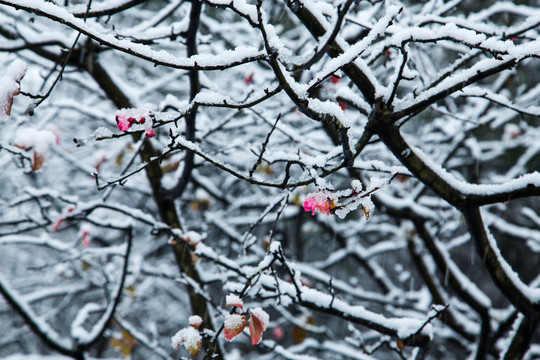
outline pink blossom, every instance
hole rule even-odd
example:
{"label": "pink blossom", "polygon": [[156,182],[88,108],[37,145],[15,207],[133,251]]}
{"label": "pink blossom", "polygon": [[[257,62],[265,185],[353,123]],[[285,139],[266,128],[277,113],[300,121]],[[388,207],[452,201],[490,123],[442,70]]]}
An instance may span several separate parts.
{"label": "pink blossom", "polygon": [[65,217],[61,217],[57,219],[53,226],[52,231],[54,232],[58,232],[61,225],[65,219]]}
{"label": "pink blossom", "polygon": [[[152,126],[153,124],[153,122],[150,117],[147,122],[146,120],[145,127],[145,133],[148,138],[154,137],[155,136],[155,132]],[[141,123],[145,121],[145,118],[141,118],[142,120],[143,121],[139,123]]]}
{"label": "pink blossom", "polygon": [[64,220],[66,220],[67,216],[71,213],[76,209],[76,207],[72,205],[70,205],[56,221],[53,226],[52,230],[54,231],[52,232],[58,232],[60,227]]}
{"label": "pink blossom", "polygon": [[303,203],[304,211],[310,212],[311,210],[312,215],[315,215],[315,211],[318,211],[329,216],[332,212],[331,211],[335,206],[333,199],[329,198],[327,194],[322,191],[315,193],[309,193]]}
{"label": "pink blossom", "polygon": [[272,332],[273,336],[278,340],[282,340],[284,337],[284,331],[282,326],[280,325],[276,327],[272,330]]}
{"label": "pink blossom", "polygon": [[151,129],[147,129],[146,132],[145,130],[146,136],[150,138],[155,136],[155,130],[154,132],[153,128],[149,128]]}
{"label": "pink blossom", "polygon": [[133,124],[135,121],[136,120],[132,117],[128,117],[124,115],[117,115],[116,117],[116,121],[118,126],[120,130],[124,132],[128,130]]}
{"label": "pink blossom", "polygon": [[155,132],[153,128],[153,123],[151,113],[152,113],[151,106],[147,105],[140,108],[133,108],[121,109],[116,112],[116,120],[118,128],[123,132],[127,131],[130,128],[135,124],[144,124],[145,128],[145,133],[147,137],[155,137]]}
{"label": "pink blossom", "polygon": [[335,84],[339,82],[341,78],[339,76],[333,75],[332,75],[330,79],[333,84]]}
{"label": "pink blossom", "polygon": [[87,230],[83,230],[81,233],[81,234],[82,245],[85,247],[89,247],[91,243],[90,232]]}

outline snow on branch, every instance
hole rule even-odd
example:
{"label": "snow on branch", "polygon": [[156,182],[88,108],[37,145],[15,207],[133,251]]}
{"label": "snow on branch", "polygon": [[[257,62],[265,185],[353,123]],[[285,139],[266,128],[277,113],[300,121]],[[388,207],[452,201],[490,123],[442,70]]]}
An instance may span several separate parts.
{"label": "snow on branch", "polygon": [[419,148],[408,144],[399,132],[396,125],[381,127],[379,132],[383,137],[386,143],[403,163],[422,181],[427,184],[453,206],[478,206],[505,201],[511,198],[516,198],[540,195],[540,172],[533,172],[500,184],[474,184],[463,181],[455,177],[434,161]]}
{"label": "snow on branch", "polygon": [[107,0],[109,1],[93,4],[92,3],[92,8],[87,12],[87,4],[78,4],[73,6],[68,9],[75,17],[82,18],[84,17],[87,18],[105,16],[110,16],[118,13],[130,8],[138,5],[144,2],[146,0]]}
{"label": "snow on branch", "polygon": [[146,45],[136,43],[126,40],[119,40],[104,29],[95,28],[90,26],[81,19],[78,19],[66,10],[50,2],[34,2],[30,4],[24,1],[14,0],[0,0],[0,4],[8,5],[31,12],[34,12],[70,27],[91,38],[101,44],[148,61],[154,64],[179,69],[220,70],[255,61],[264,60],[266,56],[263,52],[251,47],[239,47],[234,50],[226,50],[219,54],[200,54],[185,58],[176,56],[169,53],[164,50],[157,51]]}
{"label": "snow on branch", "polygon": [[533,7],[525,5],[518,5],[513,2],[507,1],[498,1],[492,5],[487,8],[480,11],[470,16],[471,21],[479,22],[484,21],[494,15],[499,13],[512,14],[518,15],[524,17],[536,16],[540,16],[540,12],[538,8]]}
{"label": "snow on branch", "polygon": [[[540,9],[500,0],[481,9],[461,0],[413,0],[406,2],[338,0],[230,0],[170,1],[162,6],[139,0],[90,1],[0,0],[0,64],[7,70],[0,85],[0,224],[0,292],[6,299],[0,310],[0,321],[9,333],[0,343],[0,357],[37,351],[35,358],[53,350],[79,360],[103,350],[107,357],[160,358],[197,357],[283,359],[347,358],[359,360],[433,358],[444,352],[455,352],[455,358],[534,357],[539,350],[529,335],[540,314],[539,275],[533,265],[540,250],[540,209],[536,198],[540,196],[538,76]],[[38,96],[42,89],[51,89],[46,98]],[[31,105],[42,98],[40,109]]]}
{"label": "snow on branch", "polygon": [[510,180],[500,184],[471,184],[456,178],[435,162],[419,148],[411,147],[411,153],[415,153],[422,161],[425,165],[431,169],[437,177],[450,186],[461,197],[463,202],[468,204],[483,205],[499,202],[526,196],[540,195],[540,172],[535,172],[523,175],[515,179]]}
{"label": "snow on branch", "polygon": [[31,306],[12,288],[7,279],[0,273],[0,292],[4,297],[24,319],[25,321],[36,333],[40,337],[53,348],[63,354],[70,356],[76,357],[76,351],[73,343],[70,339],[60,336],[42,317],[35,313]]}
{"label": "snow on branch", "polygon": [[52,238],[48,234],[43,234],[38,237],[29,235],[22,234],[20,235],[3,235],[0,239],[0,245],[17,244],[25,244],[43,246],[59,251],[63,252],[71,250],[71,245],[59,240]]}
{"label": "snow on branch", "polygon": [[243,17],[249,21],[252,26],[257,26],[257,11],[255,5],[247,3],[245,0],[205,0],[205,2],[211,5],[218,6],[228,7],[230,8],[239,15]]}
{"label": "snow on branch", "polygon": [[509,99],[502,95],[493,92],[487,89],[476,87],[471,86],[463,89],[453,95],[456,97],[477,97],[486,99],[504,107],[511,109],[521,114],[533,116],[540,117],[540,106],[531,105],[526,107],[517,105],[512,103]]}
{"label": "snow on branch", "polygon": [[412,101],[403,101],[404,106],[398,109],[391,117],[396,121],[406,116],[415,115],[437,101],[482,79],[510,68],[516,65],[517,59],[510,57],[504,57],[505,60],[501,61],[496,59],[484,59],[475,64],[471,67],[451,75],[440,82],[439,84],[428,90],[423,92]]}
{"label": "snow on branch", "polygon": [[[416,318],[388,318],[380,314],[371,311],[360,305],[352,305],[329,294],[308,287],[302,286],[298,289],[291,283],[280,280],[278,286],[281,296],[288,296],[293,299],[297,299],[300,304],[309,308],[369,327],[383,334],[394,336],[404,340],[416,333],[423,327],[423,320]],[[432,326],[426,326],[414,339],[410,339],[411,345],[426,343],[431,336]],[[273,276],[263,275],[260,281],[262,286],[269,288],[274,288],[276,280]]]}
{"label": "snow on branch", "polygon": [[[318,7],[311,2],[286,0],[288,7],[298,18],[314,37],[318,38],[332,31],[332,28]],[[376,94],[383,94],[381,84],[362,58],[358,58],[352,63],[348,63],[343,66],[343,70],[351,79],[359,89],[370,104],[374,103]],[[336,40],[329,48],[330,56],[335,57],[344,52],[348,47],[346,42],[340,35],[336,35]]]}
{"label": "snow on branch", "polygon": [[471,48],[477,48],[497,55],[508,54],[516,47],[512,41],[508,40],[503,41],[493,38],[487,38],[484,34],[480,34],[474,31],[460,28],[453,23],[447,23],[436,30],[421,28],[404,28],[392,36],[390,43],[395,46],[400,47],[409,42],[434,42],[446,40],[451,41],[465,45]]}
{"label": "snow on branch", "polygon": [[486,315],[488,310],[492,307],[492,303],[488,296],[464,273],[454,261],[449,253],[448,249],[430,234],[424,223],[417,221],[414,221],[417,231],[432,255],[438,269],[448,280],[451,285],[462,298],[481,315]]}
{"label": "snow on branch", "polygon": [[383,34],[392,23],[395,18],[403,11],[403,7],[391,6],[386,9],[386,16],[381,17],[362,40],[350,47],[341,54],[327,62],[322,70],[318,72],[308,84],[309,88],[312,88],[344,66],[345,65],[352,62],[356,59],[379,37]]}
{"label": "snow on branch", "polygon": [[533,318],[539,317],[540,311],[540,288],[532,288],[523,282],[517,274],[503,257],[499,248],[497,242],[489,230],[485,227],[482,214],[482,210],[478,208],[473,207],[463,210],[464,215],[473,238],[477,243],[483,257],[486,261],[486,266],[492,277],[506,297],[513,303],[516,308],[527,316]]}
{"label": "snow on branch", "polygon": [[126,330],[141,344],[150,350],[155,354],[163,359],[168,360],[173,360],[173,358],[168,354],[164,348],[160,346],[160,345],[156,339],[152,339],[142,332],[138,330],[136,326],[119,316],[115,316],[114,319],[122,328]]}
{"label": "snow on branch", "polygon": [[[293,188],[304,185],[307,185],[314,182],[313,178],[306,179],[291,183],[288,182],[288,177],[286,176],[283,182],[278,182],[262,181],[234,169],[229,165],[210,155],[201,150],[199,146],[178,136],[174,138],[176,147],[192,151],[197,155],[218,168],[240,179],[253,184],[269,187],[283,188]],[[340,169],[343,166],[339,165],[326,171],[324,177]]]}
{"label": "snow on branch", "polygon": [[71,328],[71,335],[76,342],[78,348],[86,348],[96,341],[102,336],[113,317],[120,300],[126,278],[132,244],[132,231],[130,227],[128,234],[125,247],[124,262],[120,276],[120,278],[105,310],[97,322],[92,327],[90,331],[87,331],[84,327],[85,322],[87,322],[90,313],[103,310],[97,303],[87,303],[80,309],[72,323]]}
{"label": "snow on branch", "polygon": [[[268,260],[262,262],[256,269],[243,269],[232,261],[216,253],[209,247],[199,244],[196,248],[197,255],[232,270],[248,280],[255,274],[259,274],[259,285],[269,289],[274,289],[278,291],[280,297],[286,296],[297,301],[304,306],[354,322],[361,324],[387,335],[395,336],[403,340],[409,341],[413,344],[422,344],[429,340],[432,329],[431,325],[426,325],[421,319],[411,318],[387,318],[380,314],[370,311],[359,305],[351,305],[333,295],[299,284],[295,281],[291,283],[277,278],[261,271],[272,257],[267,256]],[[293,264],[288,262],[283,255],[278,244],[270,248],[274,251],[273,258],[277,259],[290,270],[300,275],[300,269]]]}

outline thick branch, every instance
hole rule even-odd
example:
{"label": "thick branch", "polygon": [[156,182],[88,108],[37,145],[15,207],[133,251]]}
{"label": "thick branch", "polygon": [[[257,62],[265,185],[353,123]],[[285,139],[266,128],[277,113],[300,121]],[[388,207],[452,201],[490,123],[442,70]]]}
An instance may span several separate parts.
{"label": "thick branch", "polygon": [[462,211],[472,237],[476,243],[480,258],[484,261],[485,265],[493,280],[501,291],[513,305],[527,317],[534,320],[540,318],[540,289],[531,289],[519,279],[518,275],[514,273],[508,264],[503,258],[492,236],[485,227],[479,207],[469,207],[462,210]]}
{"label": "thick branch", "polygon": [[511,342],[504,355],[504,360],[511,360],[522,359],[530,345],[538,325],[538,321],[532,321],[526,317],[524,317],[519,320],[519,325],[516,330],[513,334],[513,338]]}
{"label": "thick branch", "polygon": [[447,277],[452,287],[462,299],[478,313],[481,319],[481,329],[478,341],[478,347],[476,353],[476,359],[480,360],[485,358],[489,337],[491,331],[489,309],[491,306],[491,301],[457,266],[451,259],[449,254],[438,245],[425,226],[424,222],[416,219],[413,221],[418,232],[424,243],[428,249],[441,275]]}
{"label": "thick branch", "polygon": [[379,103],[374,110],[372,123],[372,129],[380,138],[400,162],[404,165],[421,181],[429,187],[446,201],[455,206],[461,204],[464,200],[464,194],[453,187],[446,181],[431,167],[426,164],[424,160],[417,155],[416,151],[412,150],[410,145],[406,142],[400,133],[398,126],[394,125],[389,122],[385,104]]}
{"label": "thick branch", "polygon": [[[186,44],[188,58],[197,54],[197,34],[199,30],[199,26],[201,10],[202,5],[201,0],[191,0],[190,22],[187,33]],[[187,149],[184,158],[183,170],[180,178],[176,186],[173,190],[173,197],[178,198],[183,194],[189,183],[194,165],[194,158],[195,154]],[[191,110],[187,115],[185,119],[185,136],[186,140],[191,141],[195,140],[196,122],[196,118],[198,106],[195,104]],[[200,91],[201,87],[199,80],[198,70],[194,69],[190,69],[188,75],[190,82],[190,100],[191,102]]]}
{"label": "thick branch", "polygon": [[502,184],[472,184],[456,179],[439,165],[431,161],[420,149],[416,149],[409,145],[400,133],[399,127],[392,123],[393,115],[387,115],[385,104],[381,104],[374,111],[374,119],[371,124],[371,128],[381,139],[403,165],[421,181],[446,201],[457,208],[479,206],[501,202],[523,197],[540,196],[540,173],[536,172],[514,179]]}
{"label": "thick branch", "polygon": [[[391,115],[392,121],[393,123],[404,117],[416,114],[422,111],[431,105],[457,91],[471,84],[475,83],[492,75],[499,73],[504,70],[511,68],[517,64],[517,60],[513,58],[499,63],[494,66],[488,67],[485,69],[478,68],[475,73],[468,76],[463,80],[454,82],[454,84],[446,86],[438,86],[441,88],[431,92],[427,96],[423,96],[423,99],[412,105]],[[451,78],[450,78],[445,81],[451,82]],[[462,79],[460,75],[457,79]],[[474,70],[474,68],[468,70]]]}
{"label": "thick branch", "polygon": [[489,318],[488,310],[491,306],[491,302],[487,296],[464,274],[460,270],[452,260],[447,252],[443,251],[428,231],[422,221],[417,220],[413,220],[415,227],[438,267],[441,275],[448,277],[449,282],[452,287],[464,301],[468,303],[481,317]]}
{"label": "thick branch", "polygon": [[[169,195],[164,192],[161,186],[161,180],[163,176],[163,172],[158,162],[151,162],[152,158],[161,154],[156,150],[148,138],[146,138],[140,153],[142,161],[149,164],[145,170],[152,189],[153,195],[160,213],[161,219],[172,228],[180,228],[180,224],[174,203],[174,199]],[[130,101],[114,82],[97,60],[94,60],[88,70],[107,95],[112,99],[117,107],[133,107]],[[191,253],[184,241],[178,241],[173,247],[174,252],[178,266],[181,271],[200,284],[201,282],[200,277],[192,262]],[[206,301],[201,295],[192,290],[189,291],[191,305],[194,313],[198,315],[203,319],[206,328],[213,329],[212,322],[209,315]]]}

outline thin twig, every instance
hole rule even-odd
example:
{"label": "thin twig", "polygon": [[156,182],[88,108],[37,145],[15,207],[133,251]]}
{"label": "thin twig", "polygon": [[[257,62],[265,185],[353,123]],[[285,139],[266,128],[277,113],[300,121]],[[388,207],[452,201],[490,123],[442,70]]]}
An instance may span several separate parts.
{"label": "thin twig", "polygon": [[265,140],[262,145],[262,149],[256,162],[253,166],[249,173],[249,174],[250,179],[253,175],[253,174],[262,161],[262,158],[266,149],[266,148],[271,136],[275,129],[280,119],[282,114],[280,113],[279,113],[270,131],[267,135]]}

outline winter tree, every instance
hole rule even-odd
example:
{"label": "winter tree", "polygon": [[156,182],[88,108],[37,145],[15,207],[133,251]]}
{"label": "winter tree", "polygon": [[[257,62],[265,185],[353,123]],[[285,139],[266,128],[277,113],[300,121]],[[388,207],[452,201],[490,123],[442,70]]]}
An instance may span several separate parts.
{"label": "winter tree", "polygon": [[169,0],[0,0],[0,332],[0,357],[11,359],[442,359],[540,359],[540,126],[539,43],[540,7],[538,1],[382,0]]}

